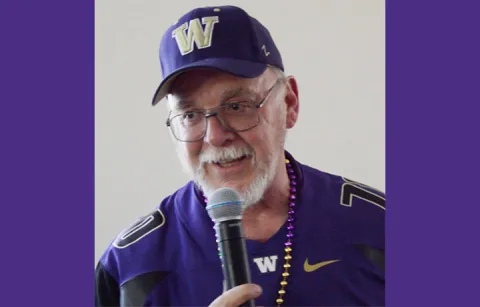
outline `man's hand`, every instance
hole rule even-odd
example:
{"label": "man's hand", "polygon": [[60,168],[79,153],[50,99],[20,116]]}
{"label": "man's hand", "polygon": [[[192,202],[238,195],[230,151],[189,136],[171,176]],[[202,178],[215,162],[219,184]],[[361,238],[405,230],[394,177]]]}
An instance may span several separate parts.
{"label": "man's hand", "polygon": [[214,300],[208,307],[237,307],[249,300],[259,297],[262,292],[262,290],[260,286],[253,284],[244,284],[235,287],[225,292]]}

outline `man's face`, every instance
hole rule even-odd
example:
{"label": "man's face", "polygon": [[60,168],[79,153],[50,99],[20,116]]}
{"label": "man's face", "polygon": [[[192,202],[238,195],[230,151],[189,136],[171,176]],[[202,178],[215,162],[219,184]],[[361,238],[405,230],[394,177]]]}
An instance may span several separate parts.
{"label": "man's face", "polygon": [[252,129],[242,132],[232,132],[225,128],[216,116],[208,118],[205,135],[203,139],[193,142],[181,142],[174,139],[179,157],[185,169],[207,196],[217,189],[223,187],[229,187],[238,191],[244,199],[247,206],[259,201],[275,176],[279,163],[284,163],[284,154],[283,150],[286,134],[286,119],[285,86],[281,81],[277,83],[278,77],[275,73],[269,70],[259,77],[254,79],[238,78],[228,74],[204,70],[195,70],[184,74],[176,79],[167,98],[171,112],[170,118],[177,114],[193,110],[203,110],[213,108],[226,103],[247,102],[258,104],[267,94],[269,89],[275,85],[261,109],[257,109],[260,120],[258,125]]}

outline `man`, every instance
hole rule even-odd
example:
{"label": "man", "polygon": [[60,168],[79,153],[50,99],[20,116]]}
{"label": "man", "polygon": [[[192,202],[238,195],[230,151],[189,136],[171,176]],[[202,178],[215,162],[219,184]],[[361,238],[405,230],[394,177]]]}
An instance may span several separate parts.
{"label": "man", "polygon": [[[182,16],[177,23],[167,30],[161,41],[160,58],[164,78],[153,98],[154,106],[163,100],[170,113],[166,122],[182,164],[193,180],[163,200],[155,210],[124,231],[115,239],[102,256],[96,270],[96,306],[238,306],[250,299],[255,299],[256,306],[344,306],[348,305],[377,306],[384,305],[385,297],[384,252],[385,198],[384,194],[362,184],[312,168],[297,161],[284,147],[287,130],[295,126],[299,111],[299,94],[295,77],[285,76],[281,57],[267,29],[242,9],[231,6],[197,8]],[[223,187],[234,188],[244,200],[242,224],[246,240],[253,284],[246,284],[223,292],[223,275],[212,222],[204,208],[212,192]]]}

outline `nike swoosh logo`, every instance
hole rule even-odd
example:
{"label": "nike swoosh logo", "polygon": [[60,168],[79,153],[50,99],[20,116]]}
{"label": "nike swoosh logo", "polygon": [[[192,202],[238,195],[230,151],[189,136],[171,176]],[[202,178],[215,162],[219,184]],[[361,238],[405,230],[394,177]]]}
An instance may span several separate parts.
{"label": "nike swoosh logo", "polygon": [[336,262],[340,261],[340,259],[326,261],[320,262],[316,264],[310,265],[308,262],[308,258],[307,258],[304,263],[304,270],[307,272],[312,272],[323,267]]}

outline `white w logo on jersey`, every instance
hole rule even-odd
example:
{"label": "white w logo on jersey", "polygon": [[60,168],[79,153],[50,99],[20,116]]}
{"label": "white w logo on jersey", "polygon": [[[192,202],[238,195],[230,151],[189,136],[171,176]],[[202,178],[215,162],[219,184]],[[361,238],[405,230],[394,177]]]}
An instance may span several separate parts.
{"label": "white w logo on jersey", "polygon": [[254,261],[257,265],[259,269],[262,273],[266,273],[268,269],[269,272],[275,272],[276,270],[276,261],[278,258],[278,256],[274,255],[276,256],[263,257],[259,258],[255,258],[253,259]]}
{"label": "white w logo on jersey", "polygon": [[[186,22],[174,30],[172,32],[172,37],[176,39],[177,44],[181,54],[185,55],[192,52],[194,49],[194,42],[197,46],[200,50],[201,49],[210,47],[212,43],[212,39],[214,24],[219,22],[219,16],[211,16],[209,17],[203,17],[202,22],[197,18],[192,20],[188,23]],[[204,30],[201,24],[206,25]],[[188,34],[185,33],[188,27]]]}

